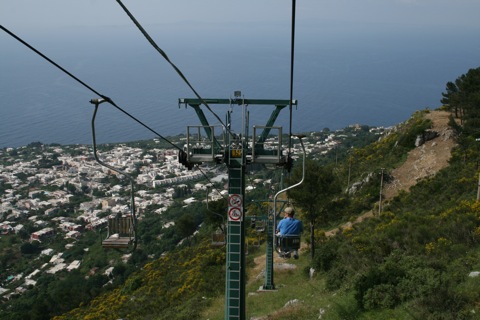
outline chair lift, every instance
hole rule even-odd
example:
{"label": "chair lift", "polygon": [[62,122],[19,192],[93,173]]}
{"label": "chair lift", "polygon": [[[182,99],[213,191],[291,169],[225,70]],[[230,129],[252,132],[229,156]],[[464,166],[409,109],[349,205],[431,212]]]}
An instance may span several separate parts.
{"label": "chair lift", "polygon": [[252,215],[251,220],[251,225],[254,230],[256,237],[256,238],[252,243],[252,245],[256,248],[260,247],[261,241],[261,234],[264,233],[266,226],[265,220],[261,219],[257,219],[257,217]]}
{"label": "chair lift", "polygon": [[120,249],[129,248],[130,244],[134,241],[134,222],[131,216],[116,216],[108,219],[107,231],[108,229],[107,237],[102,242],[102,246],[105,248],[109,248]]}
{"label": "chair lift", "polygon": [[226,244],[226,239],[225,234],[220,230],[218,230],[212,234],[212,243],[211,241],[212,246],[218,247],[223,246]]}
{"label": "chair lift", "polygon": [[137,220],[136,215],[134,195],[134,179],[128,174],[114,167],[107,164],[100,160],[97,153],[97,149],[95,129],[95,120],[99,105],[107,100],[103,99],[94,99],[89,102],[95,105],[95,108],[91,123],[94,157],[99,164],[107,168],[125,176],[130,180],[131,190],[130,189],[131,197],[130,215],[125,216],[119,215],[108,218],[107,229],[107,236],[102,242],[102,248],[127,249],[127,251],[132,252],[136,249],[137,244],[136,229]]}
{"label": "chair lift", "polygon": [[264,220],[257,220],[256,223],[255,227],[255,231],[258,233],[263,233],[265,231],[266,225],[266,221]]}
{"label": "chair lift", "polygon": [[212,243],[211,241],[212,246],[216,246],[217,247],[226,245],[225,226],[225,221],[224,217],[220,214],[216,212],[215,212],[209,208],[208,195],[208,186],[207,188],[207,193],[206,198],[207,210],[216,215],[221,217],[223,222],[222,221],[222,226],[215,231],[212,235]]}
{"label": "chair lift", "polygon": [[[281,257],[285,258],[289,258],[292,251],[298,250],[300,249],[301,237],[300,235],[278,235],[274,231],[274,244],[275,250],[279,255]],[[296,135],[297,138],[299,138],[303,151],[303,162],[302,177],[301,181],[278,192],[274,197],[274,224],[276,229],[276,212],[275,214],[276,206],[276,199],[278,195],[288,190],[298,186],[302,184],[304,180],[305,176],[305,162],[306,156],[305,149],[302,138],[306,136],[303,135]]]}

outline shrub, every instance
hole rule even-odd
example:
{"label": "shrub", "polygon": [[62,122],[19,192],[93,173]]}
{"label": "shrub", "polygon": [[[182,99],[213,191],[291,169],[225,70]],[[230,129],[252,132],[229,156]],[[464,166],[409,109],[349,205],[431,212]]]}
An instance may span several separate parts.
{"label": "shrub", "polygon": [[325,242],[318,247],[315,255],[314,262],[314,267],[319,270],[326,271],[330,270],[337,256],[338,244],[334,240],[330,240]]}

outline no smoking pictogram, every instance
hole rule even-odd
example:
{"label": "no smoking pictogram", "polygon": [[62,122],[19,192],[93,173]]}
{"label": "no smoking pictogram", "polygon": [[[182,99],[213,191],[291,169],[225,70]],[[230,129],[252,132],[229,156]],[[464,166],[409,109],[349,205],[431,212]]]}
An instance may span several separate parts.
{"label": "no smoking pictogram", "polygon": [[231,207],[242,207],[243,204],[242,197],[240,194],[230,194],[228,200],[228,205]]}

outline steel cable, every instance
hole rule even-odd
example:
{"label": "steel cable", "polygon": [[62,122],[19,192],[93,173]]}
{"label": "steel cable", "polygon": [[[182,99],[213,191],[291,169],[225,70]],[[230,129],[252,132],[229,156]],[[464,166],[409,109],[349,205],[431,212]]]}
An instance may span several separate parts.
{"label": "steel cable", "polygon": [[154,48],[172,67],[176,72],[192,91],[194,94],[201,102],[214,116],[231,135],[233,135],[228,128],[223,122],[220,118],[210,107],[194,88],[183,73],[181,71],[169,58],[165,52],[159,47],[142,26],[134,16],[120,0],[116,0],[117,2],[122,8],[139,30],[144,36],[147,40]]}
{"label": "steel cable", "polygon": [[292,0],[292,15],[291,38],[291,51],[290,74],[290,98],[289,113],[290,111],[289,120],[289,153],[290,155],[292,144],[291,140],[292,134],[292,119],[293,97],[293,92],[294,70],[294,66],[295,32],[295,28],[296,6],[296,0]]}
{"label": "steel cable", "polygon": [[117,105],[112,99],[106,96],[101,94],[97,91],[84,82],[61,66],[32,46],[9,30],[2,25],[0,25],[0,29],[1,29],[18,41],[39,55],[43,58],[66,74],[86,88],[97,95],[104,99],[113,106],[126,115],[147,129],[151,132],[171,145],[175,148],[183,152],[183,150],[172,142],[166,138],[132,115],[122,108]]}

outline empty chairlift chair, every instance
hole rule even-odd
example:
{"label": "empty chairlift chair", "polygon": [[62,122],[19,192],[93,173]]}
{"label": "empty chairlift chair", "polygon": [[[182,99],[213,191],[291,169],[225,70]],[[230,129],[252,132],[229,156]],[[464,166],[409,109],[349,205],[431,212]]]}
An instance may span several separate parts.
{"label": "empty chairlift chair", "polygon": [[225,234],[223,231],[219,230],[218,229],[216,233],[215,231],[212,235],[212,246],[224,246],[226,243],[226,239]]}
{"label": "empty chairlift chair", "polygon": [[97,162],[101,165],[126,177],[130,180],[131,191],[130,192],[130,216],[119,216],[108,219],[108,226],[107,224],[108,232],[107,237],[102,242],[102,247],[107,248],[124,249],[131,252],[135,250],[137,245],[136,228],[137,220],[136,215],[134,193],[134,184],[135,182],[132,176],[100,160],[98,156],[95,131],[95,120],[99,105],[108,100],[102,99],[95,99],[90,102],[96,106],[92,117],[91,124],[94,156]]}
{"label": "empty chairlift chair", "polygon": [[263,233],[265,231],[266,225],[266,221],[264,220],[257,220],[255,224],[255,231],[258,233]]}
{"label": "empty chairlift chair", "polygon": [[134,224],[133,218],[130,216],[128,217],[119,217],[109,218],[107,227],[108,231],[106,239],[102,240],[102,245],[104,248],[123,249],[128,249],[133,243],[135,241]]}

